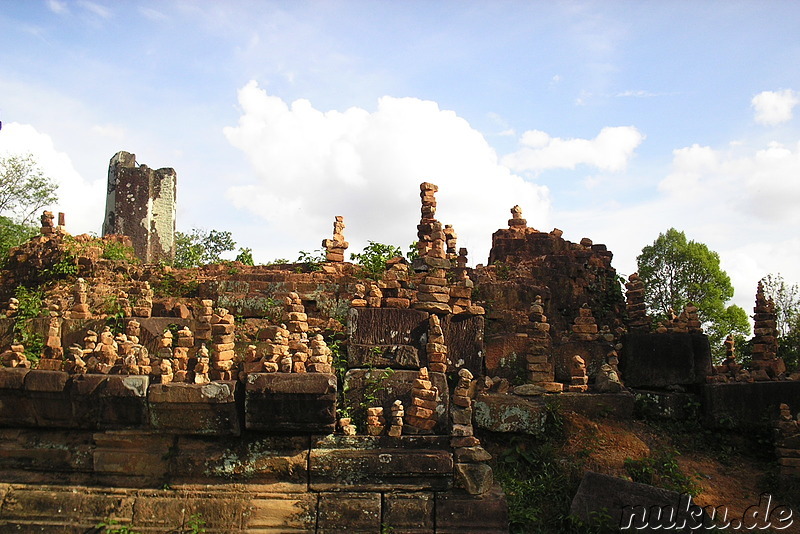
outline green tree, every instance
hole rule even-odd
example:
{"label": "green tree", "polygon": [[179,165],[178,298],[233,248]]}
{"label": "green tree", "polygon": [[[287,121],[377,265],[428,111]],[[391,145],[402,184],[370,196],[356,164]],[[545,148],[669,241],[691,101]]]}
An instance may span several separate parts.
{"label": "green tree", "polygon": [[176,252],[173,266],[181,268],[191,268],[223,261],[221,255],[225,252],[232,251],[237,247],[230,231],[205,230],[194,228],[190,233],[176,232]]}
{"label": "green tree", "polygon": [[26,241],[38,233],[38,228],[31,224],[35,214],[43,207],[57,200],[56,192],[57,186],[52,179],[44,174],[35,161],[32,155],[11,155],[0,158],[0,255],[6,256],[9,249]]}
{"label": "green tree", "polygon": [[730,333],[741,336],[749,335],[750,328],[745,311],[739,306],[725,304],[733,297],[734,291],[727,273],[721,269],[719,255],[704,244],[686,239],[684,232],[671,228],[667,232],[660,234],[653,244],[644,247],[637,260],[639,274],[645,285],[645,302],[651,314],[658,320],[668,317],[671,309],[679,313],[688,304],[694,304],[698,309],[698,315],[709,336],[715,355],[720,353],[722,340]]}
{"label": "green tree", "polygon": [[367,246],[363,249],[362,253],[351,253],[351,259],[361,266],[369,277],[376,279],[386,271],[386,264],[388,260],[397,257],[402,257],[402,253],[399,247],[375,242],[370,240]]}

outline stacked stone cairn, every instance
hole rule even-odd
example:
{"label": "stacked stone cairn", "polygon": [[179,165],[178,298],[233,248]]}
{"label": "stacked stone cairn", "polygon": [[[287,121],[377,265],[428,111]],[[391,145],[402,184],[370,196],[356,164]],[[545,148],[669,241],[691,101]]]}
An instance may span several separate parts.
{"label": "stacked stone cairn", "polygon": [[11,367],[30,368],[31,364],[24,352],[24,346],[19,342],[11,344],[9,349],[0,354],[0,361],[4,367]]}
{"label": "stacked stone cairn", "polygon": [[211,376],[213,380],[233,380],[234,358],[235,318],[226,308],[218,308],[215,313],[211,318],[212,338],[212,369]]}
{"label": "stacked stone cairn", "polygon": [[133,301],[132,311],[134,316],[138,317],[147,318],[151,317],[153,304],[153,291],[147,281],[142,282],[137,282],[129,293]]}
{"label": "stacked stone cairn", "polygon": [[280,367],[288,357],[289,370],[285,372],[291,372],[292,362],[289,346],[289,332],[283,324],[278,326],[270,326],[259,331],[258,336],[259,341],[264,343],[262,350],[263,356],[261,360],[262,364],[261,372],[271,373],[284,370]]}
{"label": "stacked stone cairn", "polygon": [[105,374],[109,374],[119,359],[118,352],[118,346],[109,327],[105,327],[104,331],[99,336],[99,343],[96,344],[93,350],[93,355],[87,362],[87,372]]}
{"label": "stacked stone cairn", "polygon": [[380,308],[382,303],[383,293],[376,283],[371,283],[369,289],[368,295],[366,299],[368,307],[373,308]]}
{"label": "stacked stone cairn", "polygon": [[571,376],[571,382],[566,389],[570,392],[585,392],[588,388],[588,378],[584,359],[579,355],[573,355],[571,362],[570,370]]}
{"label": "stacked stone cairn", "polygon": [[172,363],[170,359],[163,359],[160,360],[156,369],[156,373],[160,378],[159,382],[162,384],[168,384],[174,381],[174,373]]}
{"label": "stacked stone cairn", "polygon": [[455,485],[470,494],[476,495],[486,493],[493,486],[493,473],[491,467],[486,464],[492,457],[480,444],[479,440],[475,437],[472,420],[473,414],[473,399],[477,388],[471,372],[467,369],[460,369],[459,374],[459,380],[454,390],[450,412],[452,427],[451,445],[454,449],[455,465]]}
{"label": "stacked stone cairn", "polygon": [[429,318],[428,331],[428,338],[426,348],[430,371],[435,372],[446,373],[448,368],[447,346],[445,345],[445,341],[439,317],[432,313]]}
{"label": "stacked stone cairn", "polygon": [[308,372],[332,374],[332,370],[333,358],[331,349],[328,347],[321,334],[316,334],[310,343],[311,353],[307,367]]}
{"label": "stacked stone cairn", "polygon": [[779,408],[780,412],[778,421],[775,423],[774,430],[776,449],[776,455],[778,459],[779,469],[780,476],[800,479],[800,413],[798,413],[797,418],[793,418],[791,411],[790,406],[786,404],[781,404]]}
{"label": "stacked stone cairn", "polygon": [[8,302],[5,311],[4,309],[4,314],[6,318],[11,318],[15,316],[18,312],[19,304],[19,300],[13,297],[11,297]]}
{"label": "stacked stone cairn", "polygon": [[61,341],[61,321],[56,312],[51,312],[51,316],[48,323],[47,335],[45,339],[44,348],[38,366],[39,369],[50,370],[63,370],[63,359],[64,353]]}
{"label": "stacked stone cairn", "polygon": [[414,381],[411,392],[411,405],[405,419],[406,434],[431,434],[437,422],[436,415],[437,400],[438,394],[437,390],[432,384],[427,368],[424,367],[419,370],[417,378]]}
{"label": "stacked stone cairn", "polygon": [[[621,380],[618,369],[618,359],[615,351],[612,351],[607,358],[607,362],[600,367],[595,377],[594,389],[600,393],[619,393],[624,390],[624,385]],[[614,362],[612,365],[612,357]]]}
{"label": "stacked stone cairn", "polygon": [[338,422],[340,428],[342,432],[345,436],[354,436],[357,434],[357,430],[356,426],[352,423],[352,419],[348,417],[340,418]]}
{"label": "stacked stone cairn", "polygon": [[408,263],[401,257],[396,257],[388,260],[386,264],[387,269],[381,280],[378,283],[378,288],[382,291],[383,297],[381,307],[406,309],[410,307],[412,292],[408,287],[409,275]]}
{"label": "stacked stone cairn", "polygon": [[132,319],[126,324],[126,341],[123,349],[126,360],[131,363],[125,363],[130,366],[132,371],[127,374],[151,375],[153,371],[147,348],[140,344],[141,326],[138,320]]}
{"label": "stacked stone cairn", "polygon": [[288,320],[288,338],[289,348],[292,360],[292,365],[291,372],[300,373],[305,373],[309,356],[309,350],[307,333],[309,329],[307,314],[298,293],[294,292],[290,292],[288,296],[284,298],[285,308]]}
{"label": "stacked stone cairn", "polygon": [[390,408],[391,416],[388,434],[391,437],[399,437],[403,434],[405,410],[401,401],[396,399]]}
{"label": "stacked stone cairn", "polygon": [[645,301],[645,291],[644,284],[637,273],[634,273],[629,276],[628,281],[625,285],[626,289],[626,304],[628,319],[628,325],[631,332],[650,332],[651,321],[647,313]]}
{"label": "stacked stone cairn", "polygon": [[529,318],[531,325],[531,329],[528,335],[529,340],[526,357],[527,363],[527,382],[537,387],[537,392],[546,393],[558,393],[563,391],[563,384],[556,382],[553,364],[551,360],[551,337],[549,332],[550,326],[545,315],[542,297],[537,295],[530,309]]}
{"label": "stacked stone cairn", "polygon": [[333,234],[332,239],[325,239],[322,241],[322,245],[326,252],[326,261],[340,263],[344,261],[345,250],[349,247],[349,243],[345,240],[343,232],[345,226],[343,216],[336,216],[333,225]]}
{"label": "stacked stone cairn", "polygon": [[78,344],[76,343],[69,347],[64,364],[64,371],[65,371],[71,374],[85,374],[87,371],[87,366],[84,360],[85,353],[83,348]]}
{"label": "stacked stone cairn", "polygon": [[457,249],[457,235],[452,225],[447,224],[444,228],[445,243],[446,249],[446,258],[449,260],[454,261],[458,258]]}
{"label": "stacked stone cairn", "polygon": [[73,291],[74,302],[70,312],[70,318],[75,319],[89,319],[91,314],[87,300],[87,284],[83,278],[78,278],[74,286]]}
{"label": "stacked stone cairn", "polygon": [[574,323],[571,327],[571,339],[581,341],[597,341],[599,338],[599,330],[588,303],[584,303],[579,310],[579,315],[575,318]]}
{"label": "stacked stone cairn", "polygon": [[366,287],[360,283],[356,283],[354,287],[354,294],[353,298],[350,303],[350,306],[358,308],[365,307],[367,306],[366,293]]}
{"label": "stacked stone cairn", "polygon": [[200,301],[201,306],[195,315],[197,323],[194,334],[195,339],[199,342],[211,342],[212,338],[212,330],[211,319],[214,313],[213,306],[213,300],[208,299],[204,299]]}
{"label": "stacked stone cairn", "polygon": [[205,384],[211,382],[210,371],[211,370],[209,352],[205,344],[202,344],[197,354],[197,362],[193,369],[193,383],[198,384]]}
{"label": "stacked stone cairn", "polygon": [[[191,373],[197,363],[196,352],[194,348],[195,344],[195,337],[193,332],[188,327],[184,327],[177,331],[177,339],[174,339],[172,333],[166,330],[162,336],[161,349],[164,358],[169,359],[170,350],[172,350],[172,354],[173,382],[192,382]],[[175,347],[170,349],[174,343]]]}
{"label": "stacked stone cairn", "polygon": [[133,312],[128,293],[122,290],[117,290],[117,304],[121,312],[124,317],[131,317],[133,314]]}
{"label": "stacked stone cairn", "polygon": [[735,346],[735,341],[733,336],[729,334],[723,343],[726,355],[721,365],[714,366],[714,374],[707,377],[707,383],[747,382],[754,382],[749,372],[743,368],[743,366],[736,361]]}
{"label": "stacked stone cairn", "polygon": [[40,218],[41,224],[40,230],[41,234],[46,236],[51,234],[56,233],[56,227],[54,221],[55,218],[52,212],[44,210]]}
{"label": "stacked stone cairn", "polygon": [[782,358],[777,357],[778,344],[777,317],[772,299],[767,299],[764,294],[763,285],[759,280],[756,297],[756,303],[754,309],[754,336],[752,340],[752,370],[751,374],[755,381],[759,381],[775,379],[785,374],[786,368]]}
{"label": "stacked stone cairn", "polygon": [[696,306],[689,304],[684,309],[680,315],[676,315],[674,310],[670,309],[670,318],[662,322],[657,329],[657,333],[702,333],[701,325],[698,314],[698,310]]}
{"label": "stacked stone cairn", "polygon": [[372,436],[378,436],[384,433],[386,422],[384,415],[384,411],[383,407],[369,407],[366,411],[366,417],[367,433]]}
{"label": "stacked stone cairn", "polygon": [[417,288],[416,301],[411,307],[433,313],[451,313],[449,289],[446,277],[446,269],[450,269],[451,263],[447,258],[445,247],[445,234],[441,223],[435,218],[436,206],[435,194],[438,189],[436,185],[425,182],[420,185],[421,209],[421,220],[418,226],[418,240],[417,245],[421,267],[417,269],[426,271],[426,275]]}
{"label": "stacked stone cairn", "polygon": [[522,216],[522,211],[519,205],[516,205],[510,209],[512,218],[508,220],[508,224],[510,229],[514,230],[523,231],[527,228],[527,221]]}

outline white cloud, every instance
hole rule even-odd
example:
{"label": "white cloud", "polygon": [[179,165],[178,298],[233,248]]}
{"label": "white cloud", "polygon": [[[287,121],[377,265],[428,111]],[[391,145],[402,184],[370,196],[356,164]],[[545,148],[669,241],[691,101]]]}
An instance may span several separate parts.
{"label": "white cloud", "polygon": [[64,14],[69,11],[66,2],[61,1],[57,0],[48,0],[47,5],[50,10],[57,14]]}
{"label": "white cloud", "polygon": [[103,19],[107,19],[111,17],[111,11],[104,6],[97,3],[86,0],[80,0],[77,4],[88,12],[97,16]]}
{"label": "white cloud", "polygon": [[515,171],[527,171],[540,172],[547,169],[574,169],[579,165],[586,165],[607,171],[619,171],[625,169],[636,148],[645,137],[633,126],[624,126],[622,127],[604,127],[594,139],[566,139],[550,137],[547,133],[536,130],[526,131],[520,140],[521,148],[516,152],[503,157],[502,163]]}
{"label": "white cloud", "polygon": [[51,136],[37,131],[33,126],[13,122],[4,125],[0,137],[0,156],[31,153],[44,174],[52,178],[58,185],[58,201],[55,205],[45,208],[55,212],[61,211],[66,214],[67,231],[74,234],[100,231],[105,203],[105,178],[92,182],[87,181],[76,171],[70,158],[67,154],[56,149]]}
{"label": "white cloud", "polygon": [[798,93],[789,89],[777,91],[764,91],[753,97],[751,104],[755,111],[755,121],[760,124],[769,125],[775,125],[787,122],[792,119],[792,110],[800,101],[798,97]]}
{"label": "white cloud", "polygon": [[497,155],[481,134],[453,112],[439,109],[437,103],[411,98],[382,97],[375,112],[353,107],[345,111],[317,111],[308,100],[296,100],[290,105],[259,88],[253,81],[239,91],[239,101],[243,111],[237,126],[223,130],[230,143],[246,153],[256,171],[257,181],[249,185],[229,187],[228,196],[237,207],[254,212],[270,224],[266,235],[293,236],[295,248],[305,243],[317,243],[330,235],[333,215],[344,215],[352,251],[358,251],[370,240],[399,245],[404,249],[416,238],[416,226],[419,221],[419,184],[425,180],[439,185],[437,219],[453,225],[459,235],[459,246],[468,246],[472,264],[487,261],[491,233],[506,224],[511,206],[521,204],[532,226],[545,220],[548,209],[547,189],[529,182],[498,163]]}

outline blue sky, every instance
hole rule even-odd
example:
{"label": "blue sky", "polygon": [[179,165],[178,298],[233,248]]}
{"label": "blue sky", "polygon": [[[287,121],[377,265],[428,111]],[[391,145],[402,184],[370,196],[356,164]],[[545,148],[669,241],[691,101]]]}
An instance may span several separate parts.
{"label": "blue sky", "polygon": [[424,180],[439,184],[439,219],[453,224],[474,265],[486,261],[492,231],[505,226],[511,206],[519,203],[530,225],[546,232],[557,226],[571,242],[586,237],[608,245],[622,274],[634,272],[636,254],[672,225],[718,252],[736,287],[735,302],[751,311],[757,279],[780,271],[789,282],[800,282],[800,122],[797,105],[800,98],[800,2],[356,2],[352,1],[278,2],[137,2],[0,0],[0,152],[32,152],[61,185],[59,210],[66,212],[69,232],[100,231],[108,159],[119,150],[128,150],[150,167],[174,167],[178,174],[178,227],[231,230],[240,246],[252,247],[257,261],[297,257],[298,250],[312,251],[330,234],[334,215],[344,215],[352,253],[360,251],[368,239],[406,246],[414,239],[419,210],[417,185]]}

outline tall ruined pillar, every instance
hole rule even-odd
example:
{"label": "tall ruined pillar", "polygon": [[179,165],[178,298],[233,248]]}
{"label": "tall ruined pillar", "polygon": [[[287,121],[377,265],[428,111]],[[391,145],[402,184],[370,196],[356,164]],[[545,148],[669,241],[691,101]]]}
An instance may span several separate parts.
{"label": "tall ruined pillar", "polygon": [[103,227],[103,235],[114,234],[126,235],[131,238],[136,255],[145,263],[170,262],[174,259],[175,250],[176,194],[176,174],[173,168],[151,169],[144,165],[136,165],[135,154],[122,151],[112,157],[109,164],[106,212]]}

